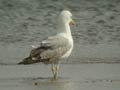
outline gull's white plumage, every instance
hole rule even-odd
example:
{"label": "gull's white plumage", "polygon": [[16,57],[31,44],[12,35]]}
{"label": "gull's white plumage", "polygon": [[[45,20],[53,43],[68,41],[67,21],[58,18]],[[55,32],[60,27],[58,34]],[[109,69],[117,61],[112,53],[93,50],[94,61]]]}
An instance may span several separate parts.
{"label": "gull's white plumage", "polygon": [[[60,33],[60,35],[68,39],[69,43],[67,43],[71,45],[71,48],[61,58],[66,58],[69,57],[70,54],[71,54],[73,48],[73,38],[72,39],[71,30],[70,29],[69,23],[72,21],[72,18],[71,17],[72,17],[72,14],[71,14],[72,13],[66,10],[62,11],[59,17],[59,19],[58,19],[58,30],[61,31],[61,29],[62,29],[63,32]],[[61,19],[61,20],[60,19]],[[61,28],[62,27],[62,28]]]}

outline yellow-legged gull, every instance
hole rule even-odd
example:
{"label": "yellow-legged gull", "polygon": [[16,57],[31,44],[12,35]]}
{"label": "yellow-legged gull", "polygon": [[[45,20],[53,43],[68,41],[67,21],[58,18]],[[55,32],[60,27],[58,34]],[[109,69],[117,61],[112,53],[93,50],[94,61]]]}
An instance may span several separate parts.
{"label": "yellow-legged gull", "polygon": [[49,64],[52,64],[52,69],[51,67],[53,74],[53,78],[56,79],[57,79],[57,76],[59,68],[59,61],[62,59],[66,58],[70,55],[73,48],[73,39],[71,33],[70,27],[69,24],[75,25],[75,23],[72,19],[72,16],[71,12],[67,10],[63,10],[58,17],[58,24],[57,29],[61,32],[54,36],[49,37],[45,40],[42,41],[39,47],[33,49],[30,54],[29,57],[25,58],[24,60],[19,63],[20,64],[30,64],[37,63],[41,62]]}

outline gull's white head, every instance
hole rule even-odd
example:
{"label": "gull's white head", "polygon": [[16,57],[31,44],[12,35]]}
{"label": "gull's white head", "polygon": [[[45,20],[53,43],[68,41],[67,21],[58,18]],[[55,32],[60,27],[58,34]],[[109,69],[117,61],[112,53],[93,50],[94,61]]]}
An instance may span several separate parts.
{"label": "gull's white head", "polygon": [[72,19],[72,13],[71,12],[67,10],[63,10],[60,14],[59,16],[60,20],[61,18],[63,23],[67,23],[70,24],[75,25],[75,23]]}

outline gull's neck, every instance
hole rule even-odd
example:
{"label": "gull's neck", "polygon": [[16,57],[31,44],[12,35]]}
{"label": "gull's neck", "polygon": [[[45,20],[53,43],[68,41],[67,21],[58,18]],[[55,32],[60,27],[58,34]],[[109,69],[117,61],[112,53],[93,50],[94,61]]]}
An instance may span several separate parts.
{"label": "gull's neck", "polygon": [[64,34],[68,36],[71,36],[71,32],[70,28],[69,23],[63,22],[59,22],[58,25],[57,29],[59,29],[57,30],[61,32],[61,34]]}

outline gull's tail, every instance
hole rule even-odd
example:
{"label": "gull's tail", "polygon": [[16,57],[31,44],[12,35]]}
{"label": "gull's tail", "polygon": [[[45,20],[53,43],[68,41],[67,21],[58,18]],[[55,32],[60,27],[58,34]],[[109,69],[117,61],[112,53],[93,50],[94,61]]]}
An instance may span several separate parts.
{"label": "gull's tail", "polygon": [[22,64],[26,65],[36,63],[41,61],[39,60],[32,60],[32,58],[30,57],[26,57],[28,58],[24,58],[23,61],[22,61],[17,64]]}

